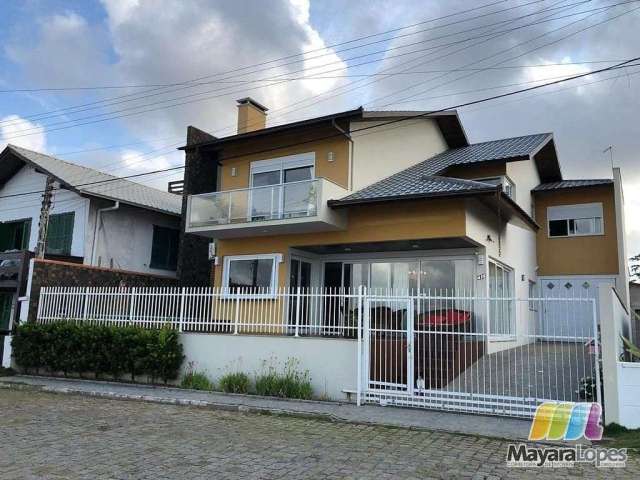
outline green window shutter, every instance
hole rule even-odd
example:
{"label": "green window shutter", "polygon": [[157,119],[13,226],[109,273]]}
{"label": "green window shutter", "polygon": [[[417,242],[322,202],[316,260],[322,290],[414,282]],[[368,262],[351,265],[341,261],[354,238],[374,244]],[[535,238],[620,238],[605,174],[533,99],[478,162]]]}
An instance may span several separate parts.
{"label": "green window shutter", "polygon": [[22,240],[21,244],[20,249],[27,250],[29,247],[29,243],[31,231],[31,219],[23,221],[22,234]]}
{"label": "green window shutter", "polygon": [[12,231],[11,224],[7,223],[0,223],[0,251],[5,251],[11,249],[11,237]]}
{"label": "green window shutter", "polygon": [[47,230],[46,249],[46,254],[61,255],[70,255],[73,234],[74,220],[74,212],[51,215],[49,218],[49,222]]}
{"label": "green window shutter", "polygon": [[179,230],[153,225],[153,232],[152,248],[150,266],[152,268],[168,270],[177,270],[178,245],[179,239]]}
{"label": "green window shutter", "polygon": [[0,251],[28,249],[30,232],[31,220],[23,220],[0,223]]}

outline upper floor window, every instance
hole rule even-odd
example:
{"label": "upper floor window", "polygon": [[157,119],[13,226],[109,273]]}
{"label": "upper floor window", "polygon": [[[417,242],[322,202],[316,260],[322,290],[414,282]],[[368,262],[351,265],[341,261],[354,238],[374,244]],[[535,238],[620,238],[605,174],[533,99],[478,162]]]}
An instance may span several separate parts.
{"label": "upper floor window", "polygon": [[71,250],[74,226],[75,212],[73,212],[50,215],[49,218],[47,230],[45,253],[50,254],[67,256],[71,255]]}
{"label": "upper floor window", "polygon": [[506,195],[513,199],[515,198],[515,185],[513,181],[509,177],[505,176],[498,176],[496,177],[480,178],[475,180],[494,185],[502,185],[503,190]]}
{"label": "upper floor window", "polygon": [[28,249],[31,229],[31,219],[26,219],[22,220],[19,220],[0,223],[0,251],[19,250]]}
{"label": "upper floor window", "polygon": [[555,206],[547,208],[548,233],[549,237],[585,236],[588,235],[599,235],[603,234],[603,208],[602,203],[589,203],[583,204]]}
{"label": "upper floor window", "polygon": [[266,160],[257,161],[251,162],[251,187],[258,187],[288,183],[314,179],[315,153],[311,152],[303,154],[295,155]]}
{"label": "upper floor window", "polygon": [[150,268],[176,271],[177,267],[177,263],[179,238],[179,231],[176,229],[153,225],[153,229],[152,250],[151,255]]}
{"label": "upper floor window", "polygon": [[303,154],[294,155],[272,159],[252,162],[251,167],[249,213],[250,220],[269,220],[310,214],[310,209],[315,210],[315,202],[313,196],[313,186],[310,181],[315,178],[315,154],[312,152]]}

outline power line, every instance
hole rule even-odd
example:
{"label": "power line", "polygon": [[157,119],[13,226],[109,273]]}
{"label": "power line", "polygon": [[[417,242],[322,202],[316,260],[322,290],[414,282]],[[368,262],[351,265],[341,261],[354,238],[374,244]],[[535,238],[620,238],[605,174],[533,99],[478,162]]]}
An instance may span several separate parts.
{"label": "power line", "polygon": [[[571,37],[588,30],[621,17],[639,9],[639,7],[628,10],[617,15],[603,20],[579,29],[564,36],[541,45],[507,59],[501,60],[491,66],[495,66],[520,58],[533,52],[558,43]],[[535,40],[583,21],[599,13],[595,12],[587,16],[539,36],[532,40]],[[452,82],[468,78],[476,74],[477,72],[470,73],[429,88],[428,91],[432,91],[435,88],[451,84]],[[386,98],[397,94],[433,80],[432,79],[425,82],[421,82],[410,87],[403,88],[399,91],[384,96],[377,99]],[[412,94],[400,99],[400,102],[416,96],[427,92],[427,90]],[[474,64],[489,59],[498,55],[495,54],[473,63]],[[516,48],[522,44],[513,46],[506,50],[498,53],[502,53]],[[383,107],[392,104],[396,102],[390,102],[389,104],[383,105]]]}
{"label": "power line", "polygon": [[[309,108],[309,107],[328,100],[371,85],[378,82],[386,80],[385,78],[373,80],[358,86],[356,85],[364,81],[351,82],[350,88],[334,91],[330,94],[318,99],[302,108]],[[445,58],[470,48],[476,47],[480,45],[491,41],[501,36],[505,35],[505,33],[499,33],[489,38],[473,44],[465,46],[427,60],[423,60],[418,64],[406,68],[401,71],[405,72],[417,67]],[[545,12],[550,8],[554,8],[559,4],[564,3],[568,0],[560,0],[549,7],[542,9],[533,14],[540,14]],[[414,63],[416,59],[412,59],[394,67],[390,67],[384,70],[385,72],[397,67]],[[574,7],[576,4],[565,5],[561,8],[568,9]],[[297,104],[304,103],[304,100],[295,103],[286,108]],[[553,15],[550,15],[542,18],[548,18]],[[280,111],[284,109],[278,109],[275,111]],[[317,95],[316,98],[322,95]]]}
{"label": "power line", "polygon": [[[141,158],[146,155],[149,155],[147,154],[154,152],[152,151],[153,152],[148,152],[144,155],[139,156],[141,157]],[[111,163],[114,164],[123,163],[121,162],[117,162],[115,163]],[[133,163],[140,163],[140,161],[136,162]],[[491,68],[489,67],[484,67],[487,68]],[[127,166],[131,166],[129,165],[131,164],[127,165]],[[160,150],[159,148],[158,150]],[[168,153],[167,151],[166,153]],[[153,158],[152,156],[151,158]]]}
{"label": "power line", "polygon": [[[352,130],[351,134],[359,132],[366,131],[410,120],[427,117],[433,114],[491,101],[550,86],[570,81],[599,73],[638,65],[632,63],[640,61],[640,57],[635,57],[615,65],[547,83],[471,101],[428,112],[399,118],[377,124],[367,126]],[[282,145],[252,152],[245,152],[241,155],[233,155],[225,157],[225,161],[231,159],[238,157],[262,153],[315,142],[326,139],[338,137],[344,135],[340,132],[287,145]],[[158,173],[167,172],[183,169],[185,166],[178,166],[169,168],[125,176],[106,180],[75,185],[69,185],[72,187],[79,187],[124,180]],[[12,198],[25,195],[31,195],[35,193],[44,193],[43,189],[40,191],[19,193],[0,196],[0,198]]]}
{"label": "power line", "polygon": [[[49,124],[44,126],[48,132],[57,131],[75,127],[123,118],[146,113],[162,109],[185,105],[235,93],[246,93],[247,89],[245,89],[208,97],[193,99],[188,101],[175,103],[159,107],[136,111],[129,113],[118,114],[132,110],[136,110],[147,106],[151,107],[173,101],[211,93],[211,91],[201,92],[150,103],[143,105],[139,105],[105,113],[78,118],[71,120]],[[549,21],[552,21],[589,12],[612,8],[619,5],[636,2],[640,0],[628,0],[628,1],[595,9],[578,12],[559,17],[542,20],[516,27],[511,28],[498,33],[508,33],[513,31],[519,29]],[[427,50],[454,45],[478,38],[487,37],[487,33],[477,37],[471,37],[451,43],[445,44],[386,57],[387,59],[421,52]],[[41,127],[27,129],[16,132],[16,133],[33,131],[30,133],[23,133],[19,135],[14,135],[8,138],[13,139],[40,133]],[[279,84],[284,82],[282,80],[271,84],[252,88],[247,90],[257,89]],[[56,128],[46,128],[57,125],[61,125]],[[375,60],[364,63],[372,63],[380,60]],[[108,118],[96,118],[106,116]],[[83,123],[82,120],[90,120]]]}
{"label": "power line", "polygon": [[[295,79],[288,79],[283,77],[292,73],[304,72],[306,70],[314,70],[338,63],[342,64],[352,60],[370,56],[418,44],[430,42],[437,39],[481,29],[500,24],[511,22],[540,13],[541,12],[535,12],[518,17],[497,22],[492,24],[479,26],[451,34],[402,45],[360,55],[342,60],[333,61],[323,65],[300,69],[296,71],[276,76],[271,84],[254,87],[248,90],[254,90],[281,84]],[[197,84],[192,84],[171,90],[147,95],[139,95],[135,98],[111,103],[103,105],[92,106],[106,101],[99,101],[86,104],[87,108],[78,109],[83,105],[75,107],[67,107],[63,109],[37,114],[23,118],[34,120],[36,119],[41,120],[47,118],[51,118],[64,115],[58,112],[65,112],[68,114],[74,114],[96,109],[105,106],[112,106],[144,99],[160,95],[163,95],[192,87]],[[107,112],[45,125],[47,127],[65,124],[71,124],[78,121],[104,116],[112,115],[123,112],[164,103],[203,95],[229,89],[225,87],[190,94],[157,101],[141,105],[137,105],[112,112]],[[462,43],[479,38],[482,38],[493,34],[485,34],[431,47],[411,51],[385,57],[384,60],[423,52]],[[627,0],[626,2],[600,7],[590,10],[579,12],[565,16],[535,22],[506,30],[499,33],[508,33],[516,30],[548,21],[552,21],[593,11],[606,9],[626,3],[640,1],[638,0]],[[214,96],[198,99],[195,101],[207,100],[236,93],[242,93],[248,91],[246,89],[229,92]],[[549,7],[543,10],[565,9],[585,3],[591,0],[583,0],[573,4],[557,7]],[[348,68],[355,68],[361,66],[379,62],[384,59],[375,59],[348,66]],[[342,66],[324,73],[343,70]],[[529,5],[532,3],[538,3],[542,0],[537,0],[524,5]],[[243,82],[256,82],[259,80],[247,80]],[[26,132],[33,129],[26,129],[18,132]],[[79,108],[70,113],[69,109]],[[178,104],[181,105],[194,102],[186,102]],[[145,113],[150,110],[146,110],[139,113]],[[104,121],[109,120],[112,118],[104,119]],[[53,131],[60,130],[55,128]],[[127,96],[138,95],[132,94]]]}
{"label": "power line", "polygon": [[[185,81],[167,85],[172,86],[185,86],[182,88],[189,88],[199,85],[195,82],[209,78],[227,74],[241,72],[255,67],[259,67],[296,57],[304,57],[309,53],[327,50],[331,48],[355,42],[361,40],[394,32],[458,15],[474,11],[508,1],[509,0],[500,0],[495,2],[428,20],[374,34],[356,38],[351,40],[315,49],[309,50],[299,53],[264,62],[258,63],[236,68],[226,71],[195,78]],[[66,111],[86,106],[100,104],[114,100],[131,97],[137,97],[126,101],[134,101],[144,97],[139,97],[147,91],[109,98],[84,104],[77,105],[38,114],[34,114],[26,118],[32,119],[38,116],[48,113]],[[313,57],[307,57],[296,61],[259,70],[252,72],[245,72],[244,75],[272,69],[319,58],[323,56],[331,55],[344,51],[390,40],[394,38],[399,38],[399,36],[372,43],[332,52],[326,54]],[[439,26],[433,27],[433,29],[446,27],[455,24],[477,19],[485,16],[494,14],[540,2],[546,0],[534,0],[528,3],[486,14],[481,15]],[[170,93],[180,89],[175,89],[170,91],[162,92],[155,95]],[[161,90],[163,87],[147,90],[150,92]],[[406,35],[420,33],[427,30],[425,30]],[[233,78],[239,75],[235,75],[227,78]]]}

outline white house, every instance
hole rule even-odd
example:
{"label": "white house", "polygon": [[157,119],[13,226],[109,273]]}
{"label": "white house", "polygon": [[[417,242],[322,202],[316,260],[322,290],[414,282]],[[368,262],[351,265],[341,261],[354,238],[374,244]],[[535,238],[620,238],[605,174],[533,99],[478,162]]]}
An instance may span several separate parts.
{"label": "white house", "polygon": [[43,205],[43,196],[49,177],[52,183],[51,203],[46,233],[45,258],[129,271],[175,277],[180,223],[182,196],[159,190],[23,148],[9,145],[0,154],[0,313],[0,334],[8,329],[12,310],[16,314],[17,299],[24,287],[24,262],[37,248],[40,218]]}

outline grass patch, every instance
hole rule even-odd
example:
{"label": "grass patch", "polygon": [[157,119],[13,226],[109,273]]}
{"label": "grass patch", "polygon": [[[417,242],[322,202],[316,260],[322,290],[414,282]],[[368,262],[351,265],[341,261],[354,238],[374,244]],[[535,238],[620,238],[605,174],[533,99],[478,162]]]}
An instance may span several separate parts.
{"label": "grass patch", "polygon": [[239,371],[234,373],[228,373],[221,377],[219,383],[220,388],[225,392],[228,393],[247,394],[249,390],[250,380],[248,375]]}
{"label": "grass patch", "polygon": [[631,430],[617,424],[609,424],[604,429],[604,438],[602,442],[603,446],[614,448],[627,448],[632,453],[636,454],[640,453],[640,429],[635,429]]}
{"label": "grass patch", "polygon": [[188,371],[184,376],[181,381],[180,386],[181,388],[197,390],[209,391],[213,390],[214,385],[213,384],[204,373],[195,371]]}
{"label": "grass patch", "polygon": [[271,366],[264,372],[256,377],[256,393],[259,395],[298,399],[311,399],[313,392],[308,371],[298,371],[296,362],[290,360],[285,365],[284,372],[278,372],[275,368]]}

